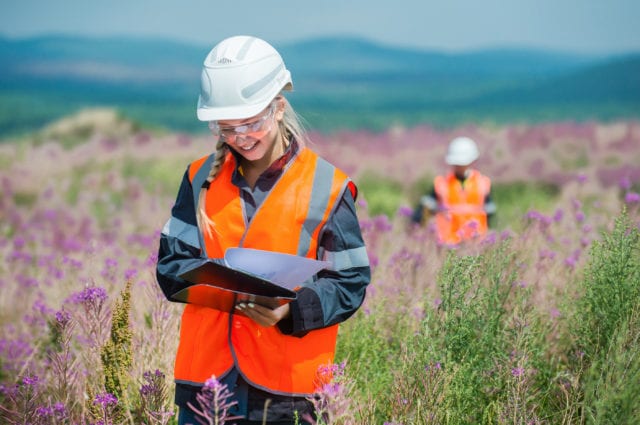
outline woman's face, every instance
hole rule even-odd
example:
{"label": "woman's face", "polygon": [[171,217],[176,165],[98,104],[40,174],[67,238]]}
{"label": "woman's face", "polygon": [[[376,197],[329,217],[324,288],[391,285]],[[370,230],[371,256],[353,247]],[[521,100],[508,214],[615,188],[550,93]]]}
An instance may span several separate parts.
{"label": "woman's face", "polygon": [[248,161],[252,162],[257,161],[270,164],[284,153],[284,146],[282,146],[278,123],[283,119],[284,107],[283,101],[276,100],[264,110],[254,117],[238,120],[223,120],[216,123],[220,135],[230,147]]}

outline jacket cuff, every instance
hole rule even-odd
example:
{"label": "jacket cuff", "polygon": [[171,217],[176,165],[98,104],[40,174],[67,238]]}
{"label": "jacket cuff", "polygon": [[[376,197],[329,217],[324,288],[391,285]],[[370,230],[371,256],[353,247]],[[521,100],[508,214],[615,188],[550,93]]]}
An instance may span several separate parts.
{"label": "jacket cuff", "polygon": [[324,327],[324,316],[320,300],[317,294],[312,289],[303,287],[298,291],[296,299],[290,303],[290,310],[291,316],[277,323],[278,327],[283,334],[299,337],[303,337],[311,330]]}

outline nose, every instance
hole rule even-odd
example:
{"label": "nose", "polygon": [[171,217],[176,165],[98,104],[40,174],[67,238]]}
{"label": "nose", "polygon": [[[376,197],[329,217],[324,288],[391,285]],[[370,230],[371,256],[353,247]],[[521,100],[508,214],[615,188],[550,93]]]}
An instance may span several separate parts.
{"label": "nose", "polygon": [[233,143],[240,146],[246,144],[249,137],[248,135],[244,134],[236,134],[234,137]]}

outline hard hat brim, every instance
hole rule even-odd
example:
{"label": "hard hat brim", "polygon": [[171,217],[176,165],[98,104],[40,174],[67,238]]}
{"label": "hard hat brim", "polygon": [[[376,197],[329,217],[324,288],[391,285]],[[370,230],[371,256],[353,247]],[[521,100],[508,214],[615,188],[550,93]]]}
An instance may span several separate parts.
{"label": "hard hat brim", "polygon": [[258,114],[268,106],[270,102],[263,103],[256,105],[250,105],[231,107],[225,107],[209,108],[202,105],[201,97],[199,98],[197,112],[197,118],[201,121],[236,120],[250,118]]}
{"label": "hard hat brim", "polygon": [[477,156],[476,156],[472,158],[467,157],[463,158],[458,156],[454,156],[448,155],[445,158],[445,162],[449,165],[467,166],[474,162],[477,158]]}
{"label": "hard hat brim", "polygon": [[[198,120],[203,121],[238,120],[254,117],[264,110],[273,100],[273,98],[257,104],[226,107],[207,107],[201,95],[198,97],[197,116]],[[281,90],[291,91],[293,90],[293,86],[291,82],[287,82]]]}

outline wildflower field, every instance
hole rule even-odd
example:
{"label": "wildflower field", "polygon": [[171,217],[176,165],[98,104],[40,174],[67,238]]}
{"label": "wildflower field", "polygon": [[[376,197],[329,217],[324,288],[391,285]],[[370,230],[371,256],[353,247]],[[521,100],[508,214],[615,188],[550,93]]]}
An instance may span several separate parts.
{"label": "wildflower field", "polygon": [[[316,402],[330,424],[640,424],[640,122],[616,122],[464,127],[440,131],[429,127],[391,128],[385,132],[312,133],[313,149],[349,173],[361,189],[357,207],[374,274],[363,307],[340,328],[333,384],[321,389]],[[172,373],[182,307],[164,300],[155,280],[156,244],[188,162],[210,152],[214,142],[206,136],[144,132],[108,111],[96,111],[68,119],[33,135],[0,143],[0,424],[175,424]],[[429,227],[417,228],[407,223],[411,208],[435,174],[445,171],[442,161],[448,140],[459,134],[476,139],[482,151],[478,168],[491,177],[498,210],[496,225],[486,237],[453,250],[437,246]],[[203,422],[220,424],[218,412]]]}

